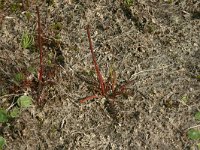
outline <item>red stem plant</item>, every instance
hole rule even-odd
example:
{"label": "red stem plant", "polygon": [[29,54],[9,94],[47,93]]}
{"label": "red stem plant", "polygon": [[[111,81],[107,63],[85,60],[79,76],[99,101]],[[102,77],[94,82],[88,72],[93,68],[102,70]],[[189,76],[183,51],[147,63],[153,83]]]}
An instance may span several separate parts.
{"label": "red stem plant", "polygon": [[96,56],[95,56],[93,48],[92,43],[90,32],[90,28],[88,24],[87,26],[87,33],[89,42],[89,46],[92,56],[93,62],[97,77],[99,85],[98,87],[99,91],[95,94],[91,96],[89,96],[85,98],[80,100],[79,102],[82,103],[86,102],[86,101],[101,97],[112,98],[112,99],[119,95],[124,94],[127,86],[134,81],[130,81],[122,85],[116,86],[116,75],[114,74],[109,77],[106,82],[105,82],[101,73],[98,65],[96,61]]}
{"label": "red stem plant", "polygon": [[39,105],[41,105],[43,101],[42,98],[43,100],[43,84],[44,86],[43,79],[43,47],[42,38],[41,33],[42,35],[41,24],[40,17],[39,8],[40,7],[36,6],[36,10],[38,21],[38,29],[37,27],[38,31],[37,29],[38,35],[37,37],[38,41],[38,47],[40,54],[40,67],[38,73],[38,100],[37,100]]}
{"label": "red stem plant", "polygon": [[41,26],[40,19],[39,8],[40,7],[36,6],[37,15],[38,19],[38,45],[40,53],[40,67],[38,77],[39,82],[42,82],[43,70],[43,51],[41,34],[42,30],[41,32]]}
{"label": "red stem plant", "polygon": [[[43,44],[46,42],[43,42],[44,39],[42,35],[41,22],[39,10],[39,8],[40,7],[36,6],[36,11],[38,20],[37,21],[38,26],[37,31],[37,39],[38,43],[37,45],[39,50],[40,56],[39,68],[38,75],[38,89],[37,87],[38,93],[38,100],[37,100],[39,105],[44,104],[44,100],[43,100],[45,93],[44,95],[44,91],[43,87],[46,85],[55,85],[55,82],[50,80],[45,80],[43,77],[44,71],[43,54]],[[55,71],[52,67],[52,70],[46,72],[47,74],[47,78],[50,77],[48,78],[55,76]]]}
{"label": "red stem plant", "polygon": [[92,56],[93,62],[96,72],[99,83],[100,91],[101,89],[101,93],[104,97],[105,93],[105,85],[104,80],[101,73],[99,69],[99,67],[96,61],[96,58],[94,52],[92,43],[91,38],[90,32],[89,29],[89,24],[87,27],[87,33],[89,41],[89,45]]}

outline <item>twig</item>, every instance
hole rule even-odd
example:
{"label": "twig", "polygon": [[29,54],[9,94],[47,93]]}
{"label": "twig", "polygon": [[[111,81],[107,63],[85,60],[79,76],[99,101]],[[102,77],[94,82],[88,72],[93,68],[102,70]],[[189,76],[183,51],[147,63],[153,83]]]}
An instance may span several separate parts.
{"label": "twig", "polygon": [[143,70],[132,75],[131,74],[131,78],[135,77],[141,74],[144,74],[148,72],[154,72],[155,74],[156,71],[165,69],[171,67],[169,66],[173,66],[173,64],[171,65],[167,65],[160,68],[155,69]]}
{"label": "twig", "polygon": [[0,100],[1,99],[12,96],[18,96],[22,94],[8,94],[6,95],[0,96]]}
{"label": "twig", "polygon": [[200,124],[194,126],[187,128],[189,129],[185,129],[188,130],[194,128],[200,127]]}

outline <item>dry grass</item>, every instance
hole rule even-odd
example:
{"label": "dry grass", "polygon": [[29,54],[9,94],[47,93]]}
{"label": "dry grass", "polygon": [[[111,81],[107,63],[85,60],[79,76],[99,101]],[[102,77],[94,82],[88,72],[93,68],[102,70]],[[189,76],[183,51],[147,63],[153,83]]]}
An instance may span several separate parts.
{"label": "dry grass", "polygon": [[[187,129],[197,125],[192,115],[200,108],[200,84],[195,77],[200,74],[200,44],[200,23],[198,18],[193,17],[195,12],[199,11],[200,3],[196,1],[184,0],[180,1],[176,0],[170,4],[166,2],[152,2],[143,0],[135,3],[129,7],[125,7],[121,1],[99,1],[95,2],[89,1],[80,2],[76,1],[55,1],[55,5],[47,7],[45,2],[41,2],[40,9],[43,33],[45,33],[47,39],[44,48],[45,77],[57,83],[53,86],[45,86],[43,90],[43,98],[47,101],[43,108],[38,108],[36,101],[33,107],[23,112],[21,116],[5,127],[0,125],[1,133],[7,141],[6,149],[24,150],[47,149],[51,150],[78,149],[128,149],[132,150],[145,149],[188,149],[195,146],[197,142],[189,140],[186,135]],[[29,89],[22,87],[12,92],[13,77],[16,72],[32,67],[39,69],[39,51],[24,50],[20,44],[22,33],[26,29],[34,34],[37,28],[35,4],[33,2],[27,10],[32,14],[28,21],[23,10],[12,11],[8,6],[3,9],[4,18],[0,17],[1,28],[0,33],[0,48],[1,52],[0,61],[0,106],[8,109],[14,97],[25,92],[36,97],[35,89]],[[112,110],[109,106],[105,98],[81,104],[77,100],[92,94],[91,86],[86,83],[85,79],[93,83],[94,73],[93,66],[90,52],[88,48],[88,41],[85,27],[89,22],[91,26],[91,33],[96,57],[104,77],[108,76],[110,68],[115,70],[120,82],[135,80],[134,84],[129,85],[131,96],[115,98]],[[52,29],[52,25],[58,21],[62,26],[59,31]],[[60,65],[57,53],[64,58],[64,66]],[[55,37],[58,32],[61,38],[59,42],[55,42]],[[48,75],[49,70],[55,70],[55,75]],[[13,1],[5,1],[6,6],[12,5]],[[53,63],[48,66],[49,58]],[[182,101],[184,97],[188,98],[186,102]],[[62,51],[61,55],[58,50]]]}

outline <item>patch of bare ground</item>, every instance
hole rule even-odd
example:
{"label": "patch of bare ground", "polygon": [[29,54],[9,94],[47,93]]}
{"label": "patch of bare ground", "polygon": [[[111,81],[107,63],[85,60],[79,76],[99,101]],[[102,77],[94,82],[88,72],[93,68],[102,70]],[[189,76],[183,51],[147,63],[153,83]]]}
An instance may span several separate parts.
{"label": "patch of bare ground", "polygon": [[[46,2],[40,2],[40,8],[42,27],[46,40],[44,47],[45,77],[51,80],[56,84],[45,86],[43,90],[43,99],[47,102],[42,108],[38,108],[36,98],[32,107],[22,112],[19,118],[14,119],[6,125],[0,125],[0,132],[7,142],[5,149],[11,150],[54,150],[75,149],[80,150],[84,149],[127,150],[157,149],[162,150],[166,149],[175,150],[194,148],[198,141],[189,140],[186,135],[188,128],[198,125],[193,116],[195,112],[199,110],[200,104],[200,83],[195,77],[200,75],[200,22],[199,18],[200,4],[198,0],[175,0],[170,2],[164,1],[134,1],[133,5],[127,6],[121,0],[95,1],[83,1],[73,0],[59,1],[55,0],[53,5],[48,6]],[[20,44],[22,33],[26,30],[35,36],[37,27],[36,2],[32,1],[26,9],[22,8],[14,10],[13,5],[16,1],[5,1],[0,18],[0,48],[1,52],[0,59],[0,107],[9,108],[14,97],[27,92],[35,98],[36,87],[29,89],[22,87],[13,89],[13,79],[15,74],[30,67],[39,69],[39,53],[36,48],[28,49],[23,49]],[[109,75],[111,69],[116,71],[118,82],[133,80],[135,81],[129,88],[130,95],[118,97],[112,102],[114,106],[107,105],[108,99],[96,99],[80,104],[78,100],[93,94],[93,86],[87,83],[92,82],[95,77],[89,45],[85,28],[88,23],[91,27],[91,33],[97,61],[105,78]],[[49,70],[55,70],[52,76],[48,75]],[[56,23],[60,24],[59,30],[54,28]],[[59,48],[61,59],[56,58]],[[53,43],[59,34],[59,42]],[[28,11],[30,15],[30,19],[25,15]]]}

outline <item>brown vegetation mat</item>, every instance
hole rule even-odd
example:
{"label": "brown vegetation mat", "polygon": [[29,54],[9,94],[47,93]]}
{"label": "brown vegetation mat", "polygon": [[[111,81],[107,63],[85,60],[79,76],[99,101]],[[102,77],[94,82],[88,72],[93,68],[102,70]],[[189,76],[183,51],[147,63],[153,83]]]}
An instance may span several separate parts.
{"label": "brown vegetation mat", "polygon": [[[43,34],[45,38],[44,49],[45,79],[51,80],[54,84],[49,84],[43,87],[42,98],[47,103],[42,107],[38,107],[37,98],[37,85],[30,88],[25,87],[15,87],[13,81],[14,75],[18,72],[27,72],[27,68],[39,69],[39,53],[34,45],[31,49],[25,49],[21,47],[22,32],[29,31],[35,38],[37,29],[36,2],[31,2],[23,7],[12,5],[18,2],[9,0],[4,2],[0,15],[0,106],[7,109],[17,96],[27,93],[34,98],[34,105],[23,112],[20,117],[13,120],[5,126],[1,126],[0,134],[8,141],[5,149],[14,150],[63,150],[68,149],[87,150],[91,149],[118,150],[140,150],[144,149],[155,150],[174,150],[189,149],[199,142],[189,140],[186,133],[189,128],[198,124],[194,119],[194,113],[200,109],[200,83],[196,78],[200,73],[200,2],[196,0],[175,0],[171,2],[164,1],[160,2],[143,0],[135,1],[130,7],[119,0],[91,1],[66,0],[60,1],[56,0],[49,7],[46,2],[39,3]],[[129,95],[120,96],[113,100],[97,99],[80,104],[78,100],[93,94],[93,84],[95,73],[85,27],[89,23],[91,27],[91,34],[98,64],[104,77],[108,77],[110,70],[114,70],[117,74],[118,83],[134,80],[133,84],[129,85]],[[57,35],[61,38],[56,40]]]}

